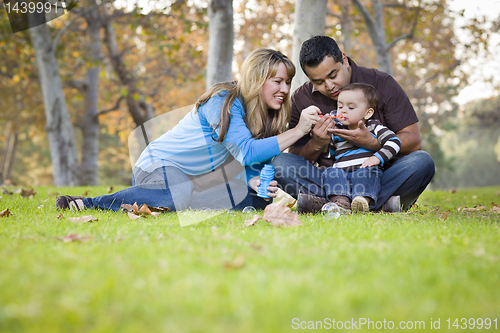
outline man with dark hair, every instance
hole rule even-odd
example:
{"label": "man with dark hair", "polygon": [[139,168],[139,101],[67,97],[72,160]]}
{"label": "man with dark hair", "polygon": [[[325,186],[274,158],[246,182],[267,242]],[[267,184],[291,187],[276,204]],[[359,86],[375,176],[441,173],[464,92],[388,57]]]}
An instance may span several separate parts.
{"label": "man with dark hair", "polygon": [[[300,54],[300,66],[310,80],[297,89],[292,96],[292,112],[289,127],[293,128],[297,125],[301,112],[307,108],[317,108],[324,116],[337,108],[337,102],[340,89],[351,83],[361,82],[372,85],[377,91],[379,99],[373,118],[378,120],[396,134],[401,142],[401,150],[391,165],[384,165],[385,171],[381,181],[381,190],[374,209],[394,212],[409,209],[431,181],[435,171],[434,163],[429,154],[421,150],[421,140],[416,113],[405,92],[392,76],[374,69],[360,67],[340,50],[335,40],[327,36],[316,36],[303,43]],[[314,212],[320,210],[323,205],[328,202],[323,184],[325,169],[333,165],[333,157],[327,148],[332,134],[367,150],[378,151],[382,146],[371,134],[361,120],[356,130],[335,129],[333,121],[327,117],[322,117],[316,124],[310,133],[297,141],[290,149],[290,154],[282,154],[274,159],[273,163],[276,173],[275,177],[282,189],[298,199],[298,212]]]}

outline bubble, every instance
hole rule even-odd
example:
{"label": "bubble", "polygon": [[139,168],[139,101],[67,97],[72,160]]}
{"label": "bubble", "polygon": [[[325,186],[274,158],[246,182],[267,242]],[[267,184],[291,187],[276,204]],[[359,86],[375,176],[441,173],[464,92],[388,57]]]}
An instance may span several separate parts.
{"label": "bubble", "polygon": [[324,204],[321,210],[323,216],[330,219],[337,219],[342,215],[346,214],[347,212],[345,209],[332,202],[331,202]]}
{"label": "bubble", "polygon": [[245,207],[242,211],[243,213],[248,214],[255,214],[257,212],[255,208],[252,206],[249,206]]}

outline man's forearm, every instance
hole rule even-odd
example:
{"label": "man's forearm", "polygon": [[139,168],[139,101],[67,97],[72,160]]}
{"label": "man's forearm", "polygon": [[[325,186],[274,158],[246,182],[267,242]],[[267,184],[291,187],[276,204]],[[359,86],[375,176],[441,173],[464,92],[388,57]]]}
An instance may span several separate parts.
{"label": "man's forearm", "polygon": [[413,152],[421,149],[421,140],[419,134],[418,136],[412,133],[398,133],[397,135],[398,137],[401,141],[401,149],[399,153],[399,155],[407,155]]}
{"label": "man's forearm", "polygon": [[413,124],[395,133],[401,141],[401,149],[398,155],[407,155],[413,152],[421,149],[421,138],[420,133],[418,129],[418,124]]}

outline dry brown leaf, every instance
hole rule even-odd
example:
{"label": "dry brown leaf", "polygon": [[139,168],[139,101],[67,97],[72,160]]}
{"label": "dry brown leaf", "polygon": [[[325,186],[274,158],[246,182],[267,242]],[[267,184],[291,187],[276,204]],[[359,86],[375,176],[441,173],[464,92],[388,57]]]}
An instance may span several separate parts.
{"label": "dry brown leaf", "polygon": [[450,188],[449,193],[455,193],[458,191],[455,189],[451,189]]}
{"label": "dry brown leaf", "polygon": [[500,213],[500,207],[498,206],[494,206],[491,210],[491,211],[496,213]]}
{"label": "dry brown leaf", "polygon": [[141,205],[141,206],[139,210],[139,214],[150,215],[151,215],[151,211],[146,204],[145,204]]}
{"label": "dry brown leaf", "polygon": [[[128,213],[130,213],[135,215],[147,217],[148,215],[152,216],[157,217],[159,216],[161,212],[165,212],[170,211],[170,209],[165,207],[152,207],[145,204],[144,204],[139,207],[136,202],[132,205],[128,204],[122,204],[121,208]],[[132,220],[132,218],[129,214],[129,216]]]}
{"label": "dry brown leaf", "polygon": [[264,219],[270,223],[274,226],[296,226],[303,225],[299,218],[297,214],[291,211],[289,207],[287,207],[285,203],[281,203],[281,202],[274,203],[267,206],[264,211]]}
{"label": "dry brown leaf", "polygon": [[57,216],[55,217],[60,220],[65,218],[62,213]]}
{"label": "dry brown leaf", "polygon": [[113,186],[109,186],[107,190],[108,193],[112,193],[113,191]]}
{"label": "dry brown leaf", "polygon": [[445,212],[444,212],[442,216],[443,221],[446,220],[447,217],[450,211],[449,210]]}
{"label": "dry brown leaf", "polygon": [[66,243],[74,241],[85,242],[91,239],[92,239],[96,238],[92,235],[82,236],[78,234],[70,234],[61,238],[59,237],[55,237],[60,240],[61,240]]}
{"label": "dry brown leaf", "polygon": [[224,267],[227,269],[237,269],[241,268],[244,264],[245,263],[244,256],[239,256],[232,262],[228,262],[224,263]]}
{"label": "dry brown leaf", "polygon": [[481,205],[476,205],[475,207],[469,208],[471,207],[465,208],[464,208],[461,210],[467,212],[478,211],[484,210],[487,208]]}
{"label": "dry brown leaf", "polygon": [[30,199],[34,197],[33,196],[37,194],[37,192],[35,192],[33,188],[29,189],[21,189],[20,195],[24,197],[26,197]]}
{"label": "dry brown leaf", "polygon": [[8,195],[13,195],[14,192],[11,191],[5,188],[2,188],[2,193]]}
{"label": "dry brown leaf", "polygon": [[10,209],[6,209],[0,212],[0,217],[8,217],[14,215],[8,210]]}
{"label": "dry brown leaf", "polygon": [[132,212],[127,212],[128,217],[132,220],[135,220],[141,218],[141,216],[139,215],[137,215]]}
{"label": "dry brown leaf", "polygon": [[259,220],[263,218],[263,216],[258,215],[254,215],[254,217],[253,218],[249,220],[245,220],[245,222],[244,226],[246,226],[246,227],[255,225]]}
{"label": "dry brown leaf", "polygon": [[98,221],[98,218],[95,217],[91,215],[87,215],[89,216],[73,217],[68,217],[68,219],[70,222],[77,223],[84,223],[89,222]]}

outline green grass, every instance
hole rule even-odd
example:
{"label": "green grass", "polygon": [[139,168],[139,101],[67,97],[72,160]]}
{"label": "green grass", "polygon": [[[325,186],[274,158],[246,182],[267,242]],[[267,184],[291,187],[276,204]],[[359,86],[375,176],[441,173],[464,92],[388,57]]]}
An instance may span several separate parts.
{"label": "green grass", "polygon": [[[261,220],[255,227],[242,227],[246,216],[239,212],[224,213],[197,224],[181,228],[175,213],[133,221],[123,214],[105,211],[64,212],[67,217],[91,214],[99,218],[98,222],[79,224],[56,218],[55,197],[51,192],[81,195],[87,188],[38,188],[32,200],[15,195],[0,194],[0,211],[8,208],[15,216],[0,218],[0,332],[219,332],[291,332],[304,320],[303,327],[326,318],[350,322],[365,318],[374,321],[394,321],[396,328],[401,321],[424,321],[426,331],[430,330],[430,321],[440,319],[442,329],[447,328],[447,318],[467,318],[500,318],[500,214],[490,211],[493,202],[500,203],[500,188],[460,189],[456,193],[425,191],[417,206],[407,213],[354,215],[328,220],[319,215],[301,215],[302,227],[276,228]],[[96,236],[87,242],[64,242],[56,238],[73,233]],[[488,209],[474,212],[459,211],[458,207],[472,207],[480,203]],[[107,192],[105,187],[88,187],[91,197]],[[366,326],[354,331],[368,331]]]}

